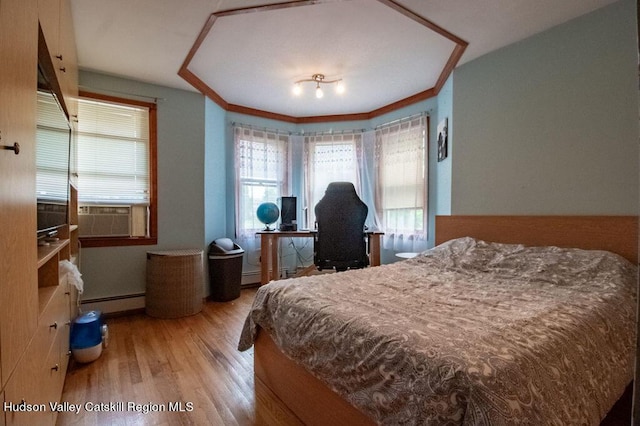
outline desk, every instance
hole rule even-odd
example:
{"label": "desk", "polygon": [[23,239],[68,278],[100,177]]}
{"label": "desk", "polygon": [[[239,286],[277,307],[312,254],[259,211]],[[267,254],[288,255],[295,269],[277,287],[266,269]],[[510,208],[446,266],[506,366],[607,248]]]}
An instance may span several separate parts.
{"label": "desk", "polygon": [[[313,238],[317,232],[312,230],[286,231],[273,230],[275,231],[261,231],[257,232],[261,237],[261,284],[263,285],[273,280],[279,280],[279,238],[287,237],[298,238]],[[369,257],[370,266],[380,266],[380,259],[381,237],[384,232],[373,231],[365,232],[368,239]]]}

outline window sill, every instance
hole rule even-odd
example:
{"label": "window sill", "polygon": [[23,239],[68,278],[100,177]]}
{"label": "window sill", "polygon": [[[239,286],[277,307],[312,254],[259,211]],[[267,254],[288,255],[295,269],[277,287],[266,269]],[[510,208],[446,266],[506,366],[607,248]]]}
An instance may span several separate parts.
{"label": "window sill", "polygon": [[143,245],[157,245],[157,237],[80,237],[81,248],[102,247],[130,246]]}

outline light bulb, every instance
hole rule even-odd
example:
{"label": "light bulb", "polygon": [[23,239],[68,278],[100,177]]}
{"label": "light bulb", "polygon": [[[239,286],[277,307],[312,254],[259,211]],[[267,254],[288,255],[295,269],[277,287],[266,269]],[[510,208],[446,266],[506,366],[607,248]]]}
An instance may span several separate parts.
{"label": "light bulb", "polygon": [[293,93],[295,96],[299,96],[302,92],[302,88],[300,83],[296,83],[293,88]]}
{"label": "light bulb", "polygon": [[319,85],[318,85],[316,89],[316,98],[320,99],[321,98],[322,98],[324,94],[322,90]]}
{"label": "light bulb", "polygon": [[337,82],[336,89],[336,93],[341,94],[342,94],[345,92],[345,88],[343,83],[341,80]]}

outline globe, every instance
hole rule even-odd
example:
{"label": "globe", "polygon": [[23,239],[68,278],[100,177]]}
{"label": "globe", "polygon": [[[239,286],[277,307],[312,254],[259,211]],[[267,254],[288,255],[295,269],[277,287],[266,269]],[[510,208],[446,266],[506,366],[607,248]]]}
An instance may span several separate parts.
{"label": "globe", "polygon": [[270,224],[274,223],[278,220],[279,216],[279,211],[278,206],[274,203],[270,202],[266,202],[259,205],[256,213],[258,218],[262,223],[266,225],[264,230],[269,231],[274,230],[269,227]]}

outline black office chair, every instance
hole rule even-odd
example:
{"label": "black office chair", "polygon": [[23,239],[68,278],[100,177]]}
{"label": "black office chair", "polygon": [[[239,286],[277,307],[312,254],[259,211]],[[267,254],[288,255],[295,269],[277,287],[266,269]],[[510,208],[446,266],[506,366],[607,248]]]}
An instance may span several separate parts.
{"label": "black office chair", "polygon": [[333,269],[340,271],[368,266],[369,262],[366,246],[364,226],[368,211],[368,207],[358,196],[352,183],[348,182],[333,182],[328,185],[324,196],[315,207],[317,230],[314,240],[314,263],[318,270]]}

